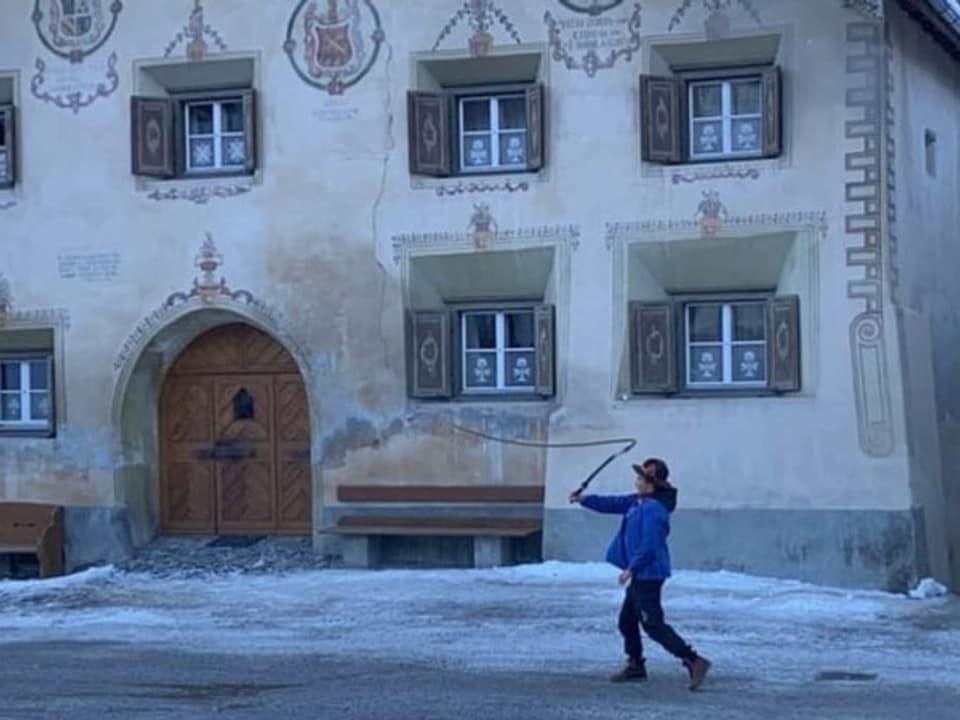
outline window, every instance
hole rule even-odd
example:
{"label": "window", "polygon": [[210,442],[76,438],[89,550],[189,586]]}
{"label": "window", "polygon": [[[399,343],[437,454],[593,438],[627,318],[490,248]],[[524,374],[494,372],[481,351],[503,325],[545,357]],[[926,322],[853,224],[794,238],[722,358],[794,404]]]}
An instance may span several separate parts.
{"label": "window", "polygon": [[469,311],[461,314],[462,389],[463,393],[508,392],[535,392],[536,353],[534,331],[534,313],[532,309],[504,311]]}
{"label": "window", "polygon": [[539,170],[544,165],[543,116],[543,87],[538,84],[491,87],[489,92],[468,94],[461,89],[453,88],[439,92],[408,92],[408,124],[410,171],[414,174],[440,177],[481,173],[530,172]]}
{"label": "window", "polygon": [[446,308],[408,311],[407,335],[409,395],[416,398],[487,397],[493,395],[551,397],[554,393],[554,310],[552,305],[518,306],[479,308]]}
{"label": "window", "polygon": [[527,140],[525,100],[522,94],[486,97],[465,97],[458,100],[460,134],[460,145],[461,171],[468,172],[500,168],[513,169],[525,169]]}
{"label": "window", "polygon": [[255,93],[251,89],[239,92],[209,93],[204,96],[190,95],[154,98],[135,96],[131,101],[133,144],[133,174],[161,178],[221,174],[251,174],[256,167]]}
{"label": "window", "polygon": [[693,303],[685,306],[684,319],[686,367],[686,384],[688,388],[730,387],[763,387],[766,383],[766,331],[765,304],[761,302],[739,302],[735,303]]}
{"label": "window", "polygon": [[15,148],[14,131],[14,107],[10,105],[0,105],[0,188],[7,188],[12,187],[15,181],[15,167],[14,152]]}
{"label": "window", "polygon": [[0,430],[48,430],[51,426],[52,388],[51,360],[47,357],[11,358],[0,358]]}
{"label": "window", "polygon": [[799,299],[795,296],[764,297],[755,295],[728,298],[688,299],[677,297],[673,301],[652,303],[634,302],[630,303],[630,345],[631,389],[636,394],[661,394],[677,392],[794,392],[800,390],[801,371]]}
{"label": "window", "polygon": [[689,82],[688,106],[690,110],[689,131],[691,140],[690,157],[697,160],[736,156],[759,156],[761,152],[762,117],[760,97],[761,91],[761,81],[759,77],[731,80]]}
{"label": "window", "polygon": [[187,173],[244,169],[246,162],[246,145],[244,122],[243,102],[240,97],[222,100],[184,103],[186,138],[185,147],[186,153],[185,162]]}
{"label": "window", "polygon": [[773,66],[767,68],[726,74],[715,72],[683,75],[641,76],[641,120],[643,161],[664,164],[775,157],[781,155],[781,96],[779,67]]}

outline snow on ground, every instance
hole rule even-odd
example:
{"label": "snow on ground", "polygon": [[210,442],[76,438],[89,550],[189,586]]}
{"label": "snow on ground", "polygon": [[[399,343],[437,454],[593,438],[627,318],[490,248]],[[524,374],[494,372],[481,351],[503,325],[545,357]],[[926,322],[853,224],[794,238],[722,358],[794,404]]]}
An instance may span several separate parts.
{"label": "snow on ground", "polygon": [[[127,642],[208,653],[279,654],[309,653],[353,658],[370,656],[492,670],[607,672],[622,660],[615,620],[622,596],[614,570],[605,564],[550,563],[485,570],[312,570],[280,574],[165,577],[101,567],[68,577],[39,581],[0,581],[0,643],[76,640]],[[664,601],[668,622],[727,674],[758,673],[771,682],[808,682],[819,673],[833,671],[876,673],[880,681],[959,684],[960,609],[956,597],[914,598],[880,592],[842,590],[727,573],[678,572],[667,584]],[[675,661],[652,644],[647,652],[650,669],[675,669]]]}

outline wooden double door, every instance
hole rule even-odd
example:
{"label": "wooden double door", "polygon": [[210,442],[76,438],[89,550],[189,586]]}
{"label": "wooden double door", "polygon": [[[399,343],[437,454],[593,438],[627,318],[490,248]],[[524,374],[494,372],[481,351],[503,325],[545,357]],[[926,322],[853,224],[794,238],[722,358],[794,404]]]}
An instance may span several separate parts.
{"label": "wooden double door", "polygon": [[168,534],[189,533],[216,534],[308,534],[311,529],[312,488],[311,483],[309,408],[303,381],[293,360],[282,346],[263,332],[241,323],[219,327],[199,337],[179,356],[166,377],[160,399],[161,466],[160,481],[161,532]]}

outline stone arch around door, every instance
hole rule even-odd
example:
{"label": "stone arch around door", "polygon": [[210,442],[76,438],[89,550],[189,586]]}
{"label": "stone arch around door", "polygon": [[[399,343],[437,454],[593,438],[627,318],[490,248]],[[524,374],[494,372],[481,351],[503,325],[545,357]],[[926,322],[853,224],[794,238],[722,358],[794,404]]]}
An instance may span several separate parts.
{"label": "stone arch around door", "polygon": [[[295,365],[295,372],[303,384],[308,410],[309,435],[308,448],[317,446],[317,429],[313,403],[309,398],[310,368],[307,357],[298,343],[285,333],[271,314],[251,304],[224,297],[210,299],[192,298],[173,307],[164,307],[144,318],[124,344],[114,363],[116,377],[111,402],[111,423],[114,435],[115,501],[122,511],[133,545],[145,544],[159,533],[161,526],[161,504],[160,487],[161,459],[160,399],[167,373],[188,346],[207,332],[227,325],[239,323],[260,331],[284,351]],[[312,457],[307,462],[311,493],[309,518],[319,517],[322,494],[315,491],[320,481],[319,463]]]}
{"label": "stone arch around door", "polygon": [[293,358],[278,342],[259,329],[243,323],[229,323],[203,333],[181,352],[166,374],[159,400],[160,500],[160,533],[165,534],[188,533],[219,534],[241,533],[310,534],[311,507],[309,407],[303,382]]}

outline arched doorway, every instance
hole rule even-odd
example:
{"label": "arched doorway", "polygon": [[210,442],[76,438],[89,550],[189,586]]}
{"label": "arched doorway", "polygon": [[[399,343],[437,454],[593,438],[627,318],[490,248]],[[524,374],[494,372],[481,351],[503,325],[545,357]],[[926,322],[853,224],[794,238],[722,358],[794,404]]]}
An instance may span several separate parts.
{"label": "arched doorway", "polygon": [[262,331],[244,323],[232,323],[209,330],[190,343],[177,358],[164,379],[159,406],[160,471],[159,476],[160,532],[166,534],[194,533],[211,534],[308,534],[311,529],[311,478],[309,410],[304,384],[295,361],[279,343]]}

